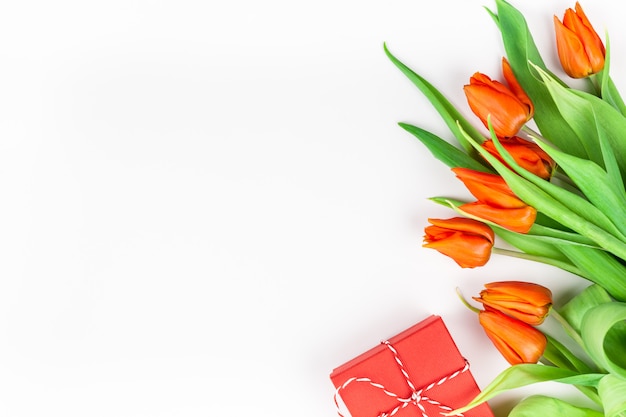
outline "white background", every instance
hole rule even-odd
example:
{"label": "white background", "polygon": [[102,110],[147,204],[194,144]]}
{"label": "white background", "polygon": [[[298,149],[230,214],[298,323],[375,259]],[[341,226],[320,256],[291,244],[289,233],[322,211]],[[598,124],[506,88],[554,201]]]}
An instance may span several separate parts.
{"label": "white background", "polygon": [[[441,314],[482,388],[506,366],[470,313],[455,297],[457,285],[468,297],[477,293],[485,282],[511,279],[537,281],[554,289],[558,304],[586,284],[579,279],[547,266],[495,256],[483,269],[463,270],[437,252],[420,248],[427,217],[450,217],[454,214],[426,199],[437,195],[470,198],[460,182],[396,122],[411,122],[449,139],[446,127],[425,99],[384,56],[382,44],[434,84],[470,118],[461,88],[476,70],[498,78],[503,51],[497,29],[482,6],[495,7],[491,1],[321,1],[307,3],[276,0],[235,2],[118,0],[91,2],[62,0],[1,2],[0,26],[0,416],[175,416],[260,415],[314,417],[334,415],[333,388],[328,376],[332,369],[429,315]],[[622,29],[624,6],[605,0],[582,4],[598,31],[610,30],[613,50],[613,76],[619,88],[626,85],[626,33]],[[560,75],[554,51],[552,14],[561,14],[573,1],[515,1],[525,14],[549,65]],[[547,384],[551,390],[535,387],[493,400],[493,408],[503,416],[517,398],[541,389],[575,399],[577,393]]]}

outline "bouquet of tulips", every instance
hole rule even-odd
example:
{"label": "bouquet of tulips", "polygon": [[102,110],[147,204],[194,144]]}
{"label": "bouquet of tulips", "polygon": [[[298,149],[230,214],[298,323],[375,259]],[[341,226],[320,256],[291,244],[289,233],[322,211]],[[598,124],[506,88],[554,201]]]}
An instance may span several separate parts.
{"label": "bouquet of tulips", "polygon": [[[429,219],[424,246],[441,252],[464,268],[482,267],[494,253],[546,263],[591,281],[589,286],[562,306],[552,305],[552,292],[538,283],[506,282],[489,283],[476,299],[482,308],[472,307],[488,336],[511,365],[465,407],[450,414],[463,412],[505,391],[538,382],[553,381],[574,385],[597,405],[594,409],[577,407],[559,399],[541,395],[528,397],[515,406],[509,416],[626,416],[626,187],[626,107],[610,75],[610,42],[599,37],[578,3],[561,18],[554,17],[556,52],[567,76],[588,81],[588,89],[575,89],[554,74],[544,62],[521,12],[504,0],[495,0],[496,8],[490,14],[501,33],[506,55],[502,60],[503,83],[477,72],[463,88],[470,108],[485,128],[478,129],[457,110],[435,86],[401,62],[385,47],[386,55],[418,88],[440,114],[452,135],[445,140],[419,127],[404,123],[399,125],[423,143],[435,158],[446,164],[465,185],[474,199],[467,201],[437,196],[431,200],[449,207],[455,215],[448,219]],[[548,315],[560,323],[568,340],[559,340],[540,325]],[[511,249],[496,248],[497,239],[507,243]]]}

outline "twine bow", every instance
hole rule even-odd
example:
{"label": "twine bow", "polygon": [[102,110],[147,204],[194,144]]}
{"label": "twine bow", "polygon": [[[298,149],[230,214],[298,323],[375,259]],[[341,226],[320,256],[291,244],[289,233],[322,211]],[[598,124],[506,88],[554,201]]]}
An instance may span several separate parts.
{"label": "twine bow", "polygon": [[396,399],[399,404],[391,410],[380,414],[377,417],[392,417],[401,410],[410,405],[414,405],[418,407],[422,417],[428,417],[423,403],[427,403],[440,408],[442,410],[441,415],[453,410],[452,408],[441,403],[424,395],[427,391],[448,381],[465,372],[469,369],[469,364],[466,360],[464,367],[456,371],[451,374],[431,383],[424,387],[417,389],[413,383],[400,358],[396,349],[387,341],[380,342],[388,347],[392,353],[397,364],[404,377],[407,384],[411,391],[411,395],[406,398],[400,396],[386,389],[385,386],[368,378],[363,378],[353,377],[348,379],[336,390],[334,398],[339,417],[345,417],[341,413],[337,397],[342,389],[343,390],[349,385],[353,383],[366,383],[376,388],[381,390],[387,395]]}

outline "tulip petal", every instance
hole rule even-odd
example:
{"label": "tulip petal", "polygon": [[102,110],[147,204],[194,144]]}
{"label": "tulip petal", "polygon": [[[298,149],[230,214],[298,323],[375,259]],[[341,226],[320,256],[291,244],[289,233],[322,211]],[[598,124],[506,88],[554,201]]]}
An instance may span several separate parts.
{"label": "tulip petal", "polygon": [[591,73],[596,73],[602,70],[604,63],[605,50],[603,45],[595,31],[584,25],[580,18],[573,19],[574,23],[573,30],[581,41],[591,69]]}
{"label": "tulip petal", "polygon": [[471,268],[483,265],[487,263],[490,257],[495,237],[493,230],[488,226],[478,221],[470,219],[459,217],[445,220],[441,219],[428,219],[432,225],[425,228],[424,242],[423,247],[434,249],[451,258],[459,265],[464,268]]}
{"label": "tulip petal", "polygon": [[[546,180],[550,179],[556,166],[555,161],[539,146],[535,143],[516,136],[510,138],[501,140],[501,144],[520,166],[530,172]],[[492,140],[487,140],[482,143],[483,148],[490,152],[490,153],[508,166],[496,148]]]}
{"label": "tulip petal", "polygon": [[479,321],[487,335],[509,363],[513,365],[523,363],[536,363],[541,357],[546,346],[547,340],[542,332],[527,324],[494,310],[487,309],[479,313]]}
{"label": "tulip petal", "polygon": [[544,286],[537,284],[528,282],[516,281],[501,281],[497,282],[491,282],[484,285],[488,290],[523,299],[536,305],[542,306],[552,303],[552,292]]}
{"label": "tulip petal", "polygon": [[594,73],[601,71],[604,65],[606,51],[601,39],[591,24],[579,3],[577,2],[575,6],[576,19],[575,24],[575,31],[582,40],[585,47],[585,51],[590,61]]}
{"label": "tulip petal", "polygon": [[491,116],[492,124],[498,136],[505,137],[510,137],[515,135],[527,121],[528,117],[528,111],[526,106],[522,103],[510,92],[505,92],[483,85],[465,85],[464,89],[469,105],[472,110],[481,120],[486,127],[488,127],[487,118]]}
{"label": "tulip petal", "polygon": [[532,102],[517,80],[509,63],[507,59],[503,57],[502,62],[502,67],[503,75],[507,83],[509,88],[518,99],[521,102],[527,107],[527,111],[528,115],[527,119],[530,120],[534,114],[534,106]]}
{"label": "tulip petal", "polygon": [[582,78],[586,77],[592,73],[592,67],[582,42],[576,34],[561,23],[555,15],[554,20],[558,55],[562,66],[565,72],[572,78]]}
{"label": "tulip petal", "polygon": [[482,237],[493,244],[495,237],[493,230],[488,226],[483,223],[473,220],[459,217],[458,217],[445,220],[429,218],[428,221],[433,225],[441,227],[477,235]]}
{"label": "tulip petal", "polygon": [[468,189],[472,195],[481,201],[496,207],[505,208],[521,208],[527,205],[514,195],[510,188],[501,176],[493,174],[474,171],[469,169],[459,168],[451,169]]}
{"label": "tulip petal", "polygon": [[519,233],[528,233],[535,221],[537,212],[532,206],[527,206],[520,208],[501,208],[492,206],[483,202],[477,201],[477,202],[465,204],[459,207],[459,210],[477,218],[492,222],[506,229]]}
{"label": "tulip petal", "polygon": [[523,302],[507,302],[499,300],[496,302],[492,302],[482,297],[480,298],[474,298],[474,300],[480,302],[485,306],[498,310],[507,315],[519,320],[532,326],[540,325],[545,319],[549,310],[547,307],[541,307],[533,306]]}
{"label": "tulip petal", "polygon": [[425,243],[423,247],[434,249],[451,258],[462,268],[471,268],[485,265],[488,261],[490,257],[492,247],[491,243],[480,237],[473,235],[464,235],[460,233],[456,233],[447,236],[443,239]]}

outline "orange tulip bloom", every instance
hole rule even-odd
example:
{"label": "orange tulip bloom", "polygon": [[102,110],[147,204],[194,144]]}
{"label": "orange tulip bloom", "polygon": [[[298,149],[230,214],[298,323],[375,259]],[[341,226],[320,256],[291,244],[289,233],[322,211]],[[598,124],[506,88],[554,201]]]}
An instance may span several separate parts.
{"label": "orange tulip bloom", "polygon": [[543,354],[547,344],[547,340],[545,336],[542,332],[528,324],[487,307],[484,311],[479,312],[479,321],[489,338],[504,357],[511,365],[526,363],[537,363]]}
{"label": "orange tulip bloom", "polygon": [[520,233],[527,233],[535,222],[537,213],[534,208],[526,204],[516,196],[508,186],[502,177],[494,174],[484,173],[464,168],[453,168],[452,170],[479,201],[462,205],[458,208],[470,215],[489,221],[509,230]]}
{"label": "orange tulip bloom", "polygon": [[473,297],[473,299],[488,307],[490,307],[533,326],[541,324],[549,312],[552,302],[552,292],[547,288],[538,284],[516,281],[508,281],[504,282],[496,282],[485,284],[486,289],[480,292],[480,297]]}
{"label": "orange tulip bloom", "polygon": [[432,225],[425,228],[424,247],[435,249],[441,253],[451,258],[460,266],[464,268],[471,268],[485,265],[490,258],[491,252],[495,239],[494,233],[490,227],[485,224],[475,220],[459,217],[445,220],[441,219],[427,219]]}
{"label": "orange tulip bloom", "polygon": [[491,116],[491,122],[497,137],[510,137],[515,135],[527,121],[531,119],[534,113],[534,106],[517,81],[507,61],[503,58],[503,73],[508,86],[496,81],[481,73],[477,72],[470,79],[470,84],[464,86],[464,91],[471,109],[481,120],[484,125],[488,127],[488,116]]}
{"label": "orange tulip bloom", "polygon": [[605,48],[601,39],[594,29],[584,13],[580,4],[576,1],[575,11],[570,8],[566,10],[562,24],[555,15],[554,20],[557,48],[560,61],[564,70],[570,77],[577,78],[583,78],[596,73],[603,69],[605,61]]}
{"label": "orange tulip bloom", "polygon": [[526,207],[509,209],[492,206],[482,202],[478,201],[461,205],[459,209],[468,214],[484,220],[489,221],[509,230],[519,233],[527,233],[533,225],[536,219],[537,213],[533,207],[526,205]]}
{"label": "orange tulip bloom", "polygon": [[478,200],[493,206],[503,208],[522,208],[528,206],[516,196],[501,176],[495,174],[485,173],[465,168],[452,168],[452,170],[468,189],[473,196]]}
{"label": "orange tulip bloom", "polygon": [[[556,166],[555,161],[542,149],[536,144],[530,141],[515,136],[510,138],[499,140],[506,151],[511,155],[518,165],[530,172],[544,179],[549,180]],[[489,139],[482,143],[482,147],[504,164],[507,165],[502,158],[497,150],[493,141]]]}

